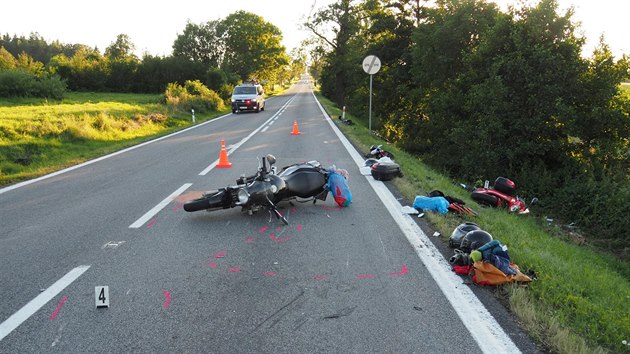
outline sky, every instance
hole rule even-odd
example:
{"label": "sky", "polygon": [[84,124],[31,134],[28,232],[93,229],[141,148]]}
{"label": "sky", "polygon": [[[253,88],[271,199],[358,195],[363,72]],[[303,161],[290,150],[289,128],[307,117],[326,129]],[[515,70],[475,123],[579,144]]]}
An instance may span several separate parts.
{"label": "sky", "polygon": [[[4,2],[0,8],[0,34],[26,36],[35,31],[49,43],[55,40],[68,44],[83,44],[97,48],[102,52],[121,34],[127,34],[136,47],[136,53],[140,56],[144,53],[163,56],[170,55],[177,35],[182,33],[188,21],[199,24],[212,20],[220,20],[237,11],[242,10],[257,14],[280,29],[283,35],[283,44],[289,50],[298,46],[302,40],[310,36],[309,31],[301,30],[299,26],[310,12],[314,4],[316,10],[330,4],[335,0],[165,0],[114,0],[102,1],[70,0],[13,0]],[[561,11],[573,5],[576,11],[572,21],[581,23],[580,29],[587,39],[583,54],[589,57],[602,34],[617,59],[624,53],[630,55],[630,0],[558,0]],[[494,0],[503,10],[518,0]]]}

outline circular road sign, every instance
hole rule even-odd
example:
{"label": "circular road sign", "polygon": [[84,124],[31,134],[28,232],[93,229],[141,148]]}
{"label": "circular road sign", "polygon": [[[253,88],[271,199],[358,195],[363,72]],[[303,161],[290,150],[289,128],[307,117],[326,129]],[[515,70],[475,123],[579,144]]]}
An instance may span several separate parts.
{"label": "circular road sign", "polygon": [[380,59],[374,55],[368,55],[363,61],[362,67],[365,72],[370,75],[375,74],[380,70],[381,64]]}

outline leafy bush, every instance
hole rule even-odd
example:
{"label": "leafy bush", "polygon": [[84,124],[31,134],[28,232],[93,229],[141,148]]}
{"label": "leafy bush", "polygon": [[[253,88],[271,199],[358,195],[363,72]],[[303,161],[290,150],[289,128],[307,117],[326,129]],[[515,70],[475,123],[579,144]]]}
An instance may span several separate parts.
{"label": "leafy bush", "polygon": [[66,86],[59,76],[54,75],[38,78],[28,72],[20,70],[9,70],[0,72],[0,97],[38,97],[56,99],[62,99],[66,90]]}
{"label": "leafy bush", "polygon": [[187,80],[183,86],[176,83],[169,83],[164,94],[165,100],[167,104],[181,111],[188,112],[192,109],[199,113],[216,111],[225,109],[225,104],[222,98],[214,91],[208,88],[198,80],[193,81]]}

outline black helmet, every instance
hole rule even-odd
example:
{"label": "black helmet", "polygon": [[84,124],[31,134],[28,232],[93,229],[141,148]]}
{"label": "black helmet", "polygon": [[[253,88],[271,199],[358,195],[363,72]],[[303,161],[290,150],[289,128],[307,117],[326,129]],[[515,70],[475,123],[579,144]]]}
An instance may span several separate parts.
{"label": "black helmet", "polygon": [[481,230],[474,230],[467,233],[462,239],[460,249],[466,252],[470,252],[477,249],[487,243],[493,240],[493,238],[488,232]]}
{"label": "black helmet", "polygon": [[470,222],[465,223],[461,224],[455,228],[449,240],[449,247],[454,248],[458,248],[461,246],[462,238],[469,232],[475,230],[481,230],[477,224]]}

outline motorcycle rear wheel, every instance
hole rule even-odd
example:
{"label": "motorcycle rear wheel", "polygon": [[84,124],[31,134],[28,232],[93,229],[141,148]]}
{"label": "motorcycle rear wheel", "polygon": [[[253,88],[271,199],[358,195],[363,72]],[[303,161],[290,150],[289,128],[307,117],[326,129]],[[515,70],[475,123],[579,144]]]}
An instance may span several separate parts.
{"label": "motorcycle rear wheel", "polygon": [[223,208],[223,196],[226,191],[213,191],[201,198],[196,199],[188,202],[184,204],[184,210],[188,212],[192,212],[202,210],[216,209]]}

